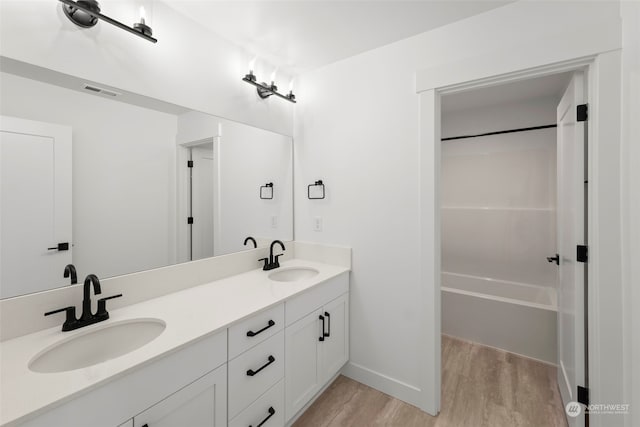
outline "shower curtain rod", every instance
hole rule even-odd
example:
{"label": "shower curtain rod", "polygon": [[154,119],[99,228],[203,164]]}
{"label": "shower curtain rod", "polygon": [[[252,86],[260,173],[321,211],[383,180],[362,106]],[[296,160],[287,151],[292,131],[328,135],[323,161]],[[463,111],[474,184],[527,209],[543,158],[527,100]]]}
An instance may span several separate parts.
{"label": "shower curtain rod", "polygon": [[522,128],[506,130],[490,132],[481,134],[471,135],[458,136],[452,137],[442,138],[441,141],[445,141],[462,139],[480,137],[494,135],[510,133],[529,131],[549,128],[553,128],[557,127],[557,124],[546,125],[533,127]]}

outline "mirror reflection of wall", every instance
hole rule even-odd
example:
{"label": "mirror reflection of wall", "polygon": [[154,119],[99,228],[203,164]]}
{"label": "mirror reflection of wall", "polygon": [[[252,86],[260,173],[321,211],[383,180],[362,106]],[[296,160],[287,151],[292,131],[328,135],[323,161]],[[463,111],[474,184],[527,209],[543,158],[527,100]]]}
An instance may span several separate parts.
{"label": "mirror reflection of wall", "polygon": [[[36,79],[10,73],[4,67],[0,77],[0,111],[3,126],[8,122],[4,117],[27,119],[30,126],[38,128],[50,124],[66,127],[71,133],[71,167],[65,167],[70,177],[70,230],[63,232],[52,226],[37,232],[34,225],[18,227],[10,218],[34,216],[23,211],[35,212],[23,199],[25,194],[40,194],[31,198],[40,202],[52,191],[28,187],[35,182],[28,167],[8,167],[24,163],[24,144],[17,144],[15,133],[1,131],[2,198],[0,270],[2,274],[0,297],[4,298],[65,285],[70,282],[62,277],[64,268],[69,261],[76,265],[80,280],[91,272],[105,278],[253,248],[242,244],[247,236],[253,236],[260,244],[274,238],[293,240],[292,173],[292,139],[288,137],[121,91],[121,96],[97,94],[83,88],[87,83],[44,73]],[[52,264],[44,278],[31,274],[35,261],[24,254],[32,253]],[[277,184],[274,200],[259,200],[259,187],[270,180]],[[42,182],[59,180],[32,161],[27,164],[41,172]],[[61,167],[34,151],[32,157],[53,170]],[[49,213],[40,215],[52,223],[56,206],[54,201],[48,204]],[[68,251],[46,250],[63,241],[70,243]],[[12,272],[8,265],[16,265],[16,258],[21,266]],[[187,167],[187,160],[194,160],[194,168]],[[186,223],[189,216],[194,217],[193,226]],[[40,131],[24,131],[29,136]],[[31,244],[37,249],[24,250]],[[56,151],[49,147],[43,153]],[[41,135],[43,141],[52,138]]]}

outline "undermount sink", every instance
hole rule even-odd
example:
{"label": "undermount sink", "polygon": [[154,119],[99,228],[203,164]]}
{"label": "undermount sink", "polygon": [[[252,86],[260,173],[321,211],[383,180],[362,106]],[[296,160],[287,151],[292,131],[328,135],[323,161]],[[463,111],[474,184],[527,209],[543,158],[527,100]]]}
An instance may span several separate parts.
{"label": "undermount sink", "polygon": [[63,372],[87,367],[116,358],[131,352],[152,341],[164,331],[166,324],[160,319],[133,319],[117,322],[73,336],[42,351],[29,362],[29,369],[34,372],[45,373]]}
{"label": "undermount sink", "polygon": [[270,274],[269,274],[268,278],[274,281],[283,282],[293,282],[314,277],[319,273],[318,270],[308,267],[292,267],[288,268],[284,268]]}

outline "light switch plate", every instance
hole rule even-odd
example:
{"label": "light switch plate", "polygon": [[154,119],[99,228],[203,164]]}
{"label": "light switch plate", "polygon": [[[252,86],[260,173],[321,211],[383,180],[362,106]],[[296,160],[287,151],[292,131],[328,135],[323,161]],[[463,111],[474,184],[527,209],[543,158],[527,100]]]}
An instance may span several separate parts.
{"label": "light switch plate", "polygon": [[317,232],[323,231],[322,230],[323,226],[323,222],[322,217],[314,217],[313,224],[313,230]]}

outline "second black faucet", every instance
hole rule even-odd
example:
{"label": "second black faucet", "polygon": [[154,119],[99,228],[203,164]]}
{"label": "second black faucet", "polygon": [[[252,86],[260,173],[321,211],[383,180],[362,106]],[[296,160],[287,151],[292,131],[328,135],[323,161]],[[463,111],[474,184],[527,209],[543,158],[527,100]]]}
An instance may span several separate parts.
{"label": "second black faucet", "polygon": [[280,255],[281,256],[285,254],[283,253],[274,256],[273,250],[276,244],[280,245],[283,251],[286,249],[283,243],[279,240],[274,240],[270,246],[270,251],[269,258],[263,258],[258,261],[264,261],[263,271],[268,271],[280,267],[279,260]]}

